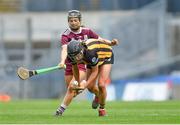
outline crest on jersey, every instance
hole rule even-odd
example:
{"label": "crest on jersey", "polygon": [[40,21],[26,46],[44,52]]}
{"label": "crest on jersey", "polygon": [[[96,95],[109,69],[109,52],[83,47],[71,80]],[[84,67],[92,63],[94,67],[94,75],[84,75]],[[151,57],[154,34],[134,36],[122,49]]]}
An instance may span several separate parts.
{"label": "crest on jersey", "polygon": [[98,58],[94,57],[93,57],[91,61],[92,61],[93,64],[96,64],[98,62]]}

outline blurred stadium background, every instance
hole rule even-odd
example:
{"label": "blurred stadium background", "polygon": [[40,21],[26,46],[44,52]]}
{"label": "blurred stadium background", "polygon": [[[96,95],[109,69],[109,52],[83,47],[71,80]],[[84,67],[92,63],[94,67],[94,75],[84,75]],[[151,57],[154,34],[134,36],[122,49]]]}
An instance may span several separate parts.
{"label": "blurred stadium background", "polygon": [[[9,95],[13,99],[51,98],[63,97],[65,93],[66,89],[63,76],[63,71],[56,71],[52,73],[37,76],[25,81],[20,80],[16,74],[17,67],[24,66],[31,69],[42,68],[55,65],[59,63],[60,55],[60,35],[67,27],[67,11],[73,9],[79,9],[82,13],[82,20],[84,25],[91,28],[101,36],[101,37],[109,39],[117,38],[121,41],[119,46],[114,47],[115,59],[115,63],[112,70],[110,84],[108,84],[108,100],[159,100],[180,99],[180,20],[179,16],[180,8],[180,0],[85,0],[4,0],[0,0],[0,95]],[[79,99],[90,99],[92,95],[86,92],[80,96]]]}

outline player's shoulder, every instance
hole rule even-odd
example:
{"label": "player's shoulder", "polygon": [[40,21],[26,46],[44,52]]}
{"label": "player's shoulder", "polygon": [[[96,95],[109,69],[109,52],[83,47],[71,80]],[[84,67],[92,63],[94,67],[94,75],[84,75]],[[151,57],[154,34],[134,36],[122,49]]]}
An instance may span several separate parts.
{"label": "player's shoulder", "polygon": [[87,27],[82,27],[82,31],[89,31],[87,32],[91,31],[91,29]]}
{"label": "player's shoulder", "polygon": [[68,29],[67,29],[61,34],[67,36],[68,35],[72,32]]}
{"label": "player's shoulder", "polygon": [[80,27],[84,30],[90,30],[90,28],[88,27]]}
{"label": "player's shoulder", "polygon": [[98,60],[98,56],[96,52],[96,50],[87,50],[85,56],[86,54],[86,58],[89,63],[93,65],[96,64],[97,64]]}
{"label": "player's shoulder", "polygon": [[89,58],[97,57],[97,54],[95,49],[89,49],[87,48],[86,52],[86,56],[87,54]]}

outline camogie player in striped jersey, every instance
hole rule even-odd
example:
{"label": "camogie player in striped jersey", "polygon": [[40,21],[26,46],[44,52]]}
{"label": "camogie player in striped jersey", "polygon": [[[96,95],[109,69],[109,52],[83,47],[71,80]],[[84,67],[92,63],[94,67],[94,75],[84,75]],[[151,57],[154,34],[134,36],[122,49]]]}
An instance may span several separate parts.
{"label": "camogie player in striped jersey", "polygon": [[86,64],[87,68],[87,79],[80,82],[78,86],[71,86],[71,89],[77,89],[77,90],[94,87],[96,83],[96,79],[98,81],[99,95],[99,105],[100,103],[99,112],[99,116],[106,116],[105,103],[107,94],[106,89],[105,82],[109,77],[111,71],[111,67],[114,62],[114,58],[112,48],[111,46],[119,44],[117,43],[119,42],[115,39],[111,41],[99,39],[89,39],[85,42],[79,42],[74,40],[69,43],[67,48],[68,52],[68,56],[70,59],[73,65],[73,67],[76,73],[78,72],[77,64],[83,63]]}

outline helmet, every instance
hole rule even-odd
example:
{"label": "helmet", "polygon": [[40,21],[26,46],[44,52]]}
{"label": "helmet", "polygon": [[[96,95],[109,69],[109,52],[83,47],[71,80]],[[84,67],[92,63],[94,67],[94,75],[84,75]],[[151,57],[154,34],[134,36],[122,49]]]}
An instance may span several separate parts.
{"label": "helmet", "polygon": [[71,58],[72,58],[78,54],[82,51],[83,47],[79,41],[75,40],[71,40],[67,47],[68,56]]}
{"label": "helmet", "polygon": [[81,20],[81,15],[80,11],[76,10],[71,10],[69,11],[68,12],[68,19],[72,17],[80,18],[78,19]]}

